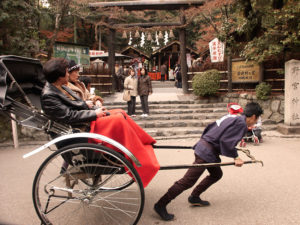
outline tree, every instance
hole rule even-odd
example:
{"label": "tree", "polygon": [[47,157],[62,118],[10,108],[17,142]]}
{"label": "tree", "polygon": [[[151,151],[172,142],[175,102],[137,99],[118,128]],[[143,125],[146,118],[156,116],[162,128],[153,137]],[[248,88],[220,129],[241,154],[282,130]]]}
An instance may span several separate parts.
{"label": "tree", "polygon": [[[288,52],[299,52],[300,44],[300,2],[296,0],[290,0],[286,1],[280,0],[267,1],[261,0],[257,0],[252,2],[249,1],[249,5],[248,16],[244,15],[242,19],[244,22],[243,26],[240,26],[240,33],[249,33],[254,29],[250,29],[251,24],[256,23],[256,32],[246,44],[241,54],[241,56],[261,62],[270,57],[271,56],[276,56],[284,54]],[[259,20],[250,15],[259,15]]]}
{"label": "tree", "polygon": [[38,24],[36,19],[39,15],[37,4],[35,0],[22,1],[2,0],[0,3],[0,54],[10,54],[33,57],[39,50],[38,33]]}

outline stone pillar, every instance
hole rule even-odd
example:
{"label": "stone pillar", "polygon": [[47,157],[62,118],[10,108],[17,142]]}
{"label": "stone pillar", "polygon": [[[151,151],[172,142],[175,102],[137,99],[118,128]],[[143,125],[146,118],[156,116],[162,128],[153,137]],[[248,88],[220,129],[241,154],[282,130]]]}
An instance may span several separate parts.
{"label": "stone pillar", "polygon": [[284,124],[278,125],[277,130],[282,133],[286,135],[296,134],[300,134],[300,94],[299,96],[300,90],[300,60],[291,60],[285,63],[285,91],[284,120]]}
{"label": "stone pillar", "polygon": [[299,126],[300,124],[300,60],[291,60],[285,63],[285,102],[284,121],[285,125],[292,126]]}

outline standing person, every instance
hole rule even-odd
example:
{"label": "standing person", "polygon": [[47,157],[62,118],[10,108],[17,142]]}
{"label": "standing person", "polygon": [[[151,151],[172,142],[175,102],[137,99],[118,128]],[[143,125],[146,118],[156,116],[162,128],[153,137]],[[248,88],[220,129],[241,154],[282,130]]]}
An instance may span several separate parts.
{"label": "standing person", "polygon": [[124,70],[122,66],[122,65],[117,64],[116,76],[118,80],[117,85],[117,90],[120,92],[122,92],[124,88],[124,81],[125,79]]}
{"label": "standing person", "polygon": [[182,88],[182,83],[181,68],[179,64],[178,64],[175,70],[175,78],[177,82],[177,88]]}
{"label": "standing person", "polygon": [[148,96],[152,94],[152,87],[151,80],[145,68],[143,67],[141,70],[141,75],[138,79],[138,94],[140,97],[141,102],[142,106],[143,114],[140,116],[144,117],[148,117],[149,113],[148,100]]}
{"label": "standing person", "polygon": [[135,112],[136,101],[136,97],[138,93],[137,88],[138,84],[138,80],[135,76],[135,71],[133,67],[130,67],[129,70],[129,76],[127,77],[126,78],[124,82],[124,88],[125,90],[129,90],[131,98],[130,101],[127,102],[128,106],[128,115],[133,116],[131,117],[136,117]]}
{"label": "standing person", "polygon": [[[239,158],[237,151],[235,147],[245,134],[250,126],[253,126],[257,121],[263,111],[259,104],[253,102],[247,104],[243,115],[239,116],[235,115],[227,115],[206,127],[200,139],[193,148],[195,151],[195,159],[194,164],[213,163],[221,162],[220,155],[226,156],[234,159],[235,166],[241,167],[244,163],[242,159]],[[158,202],[154,205],[154,209],[160,216],[164,220],[172,220],[175,216],[167,212],[166,206],[174,199],[184,191],[190,188],[194,185],[205,170],[208,169],[209,175],[202,180],[194,189],[188,199],[188,201],[191,205],[198,206],[209,206],[210,203],[201,199],[200,195],[205,191],[213,184],[220,180],[223,174],[220,167],[209,167],[207,168],[190,168],[182,178],[173,184],[168,190],[166,194],[162,196]]]}
{"label": "standing person", "polygon": [[165,81],[165,77],[167,73],[167,68],[166,63],[163,63],[162,67],[161,65],[161,81]]}

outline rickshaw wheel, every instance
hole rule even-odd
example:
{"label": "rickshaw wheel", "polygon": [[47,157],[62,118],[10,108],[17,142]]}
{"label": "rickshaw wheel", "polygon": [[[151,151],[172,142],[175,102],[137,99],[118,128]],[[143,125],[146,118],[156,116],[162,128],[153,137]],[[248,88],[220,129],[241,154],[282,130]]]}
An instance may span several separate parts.
{"label": "rickshaw wheel", "polygon": [[[51,154],[42,164],[38,170],[33,183],[33,191],[32,191],[34,207],[43,224],[79,224],[111,224],[137,224],[141,216],[144,205],[144,189],[140,178],[137,172],[131,163],[121,154],[113,150],[101,145],[85,143],[67,146]],[[70,164],[66,170],[61,171],[61,166],[65,160]]]}

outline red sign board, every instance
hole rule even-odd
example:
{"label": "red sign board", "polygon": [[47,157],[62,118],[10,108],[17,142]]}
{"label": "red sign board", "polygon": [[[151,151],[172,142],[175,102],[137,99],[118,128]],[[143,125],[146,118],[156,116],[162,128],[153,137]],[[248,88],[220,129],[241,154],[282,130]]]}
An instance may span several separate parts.
{"label": "red sign board", "polygon": [[92,56],[99,56],[105,53],[104,51],[98,50],[89,50],[89,55]]}

